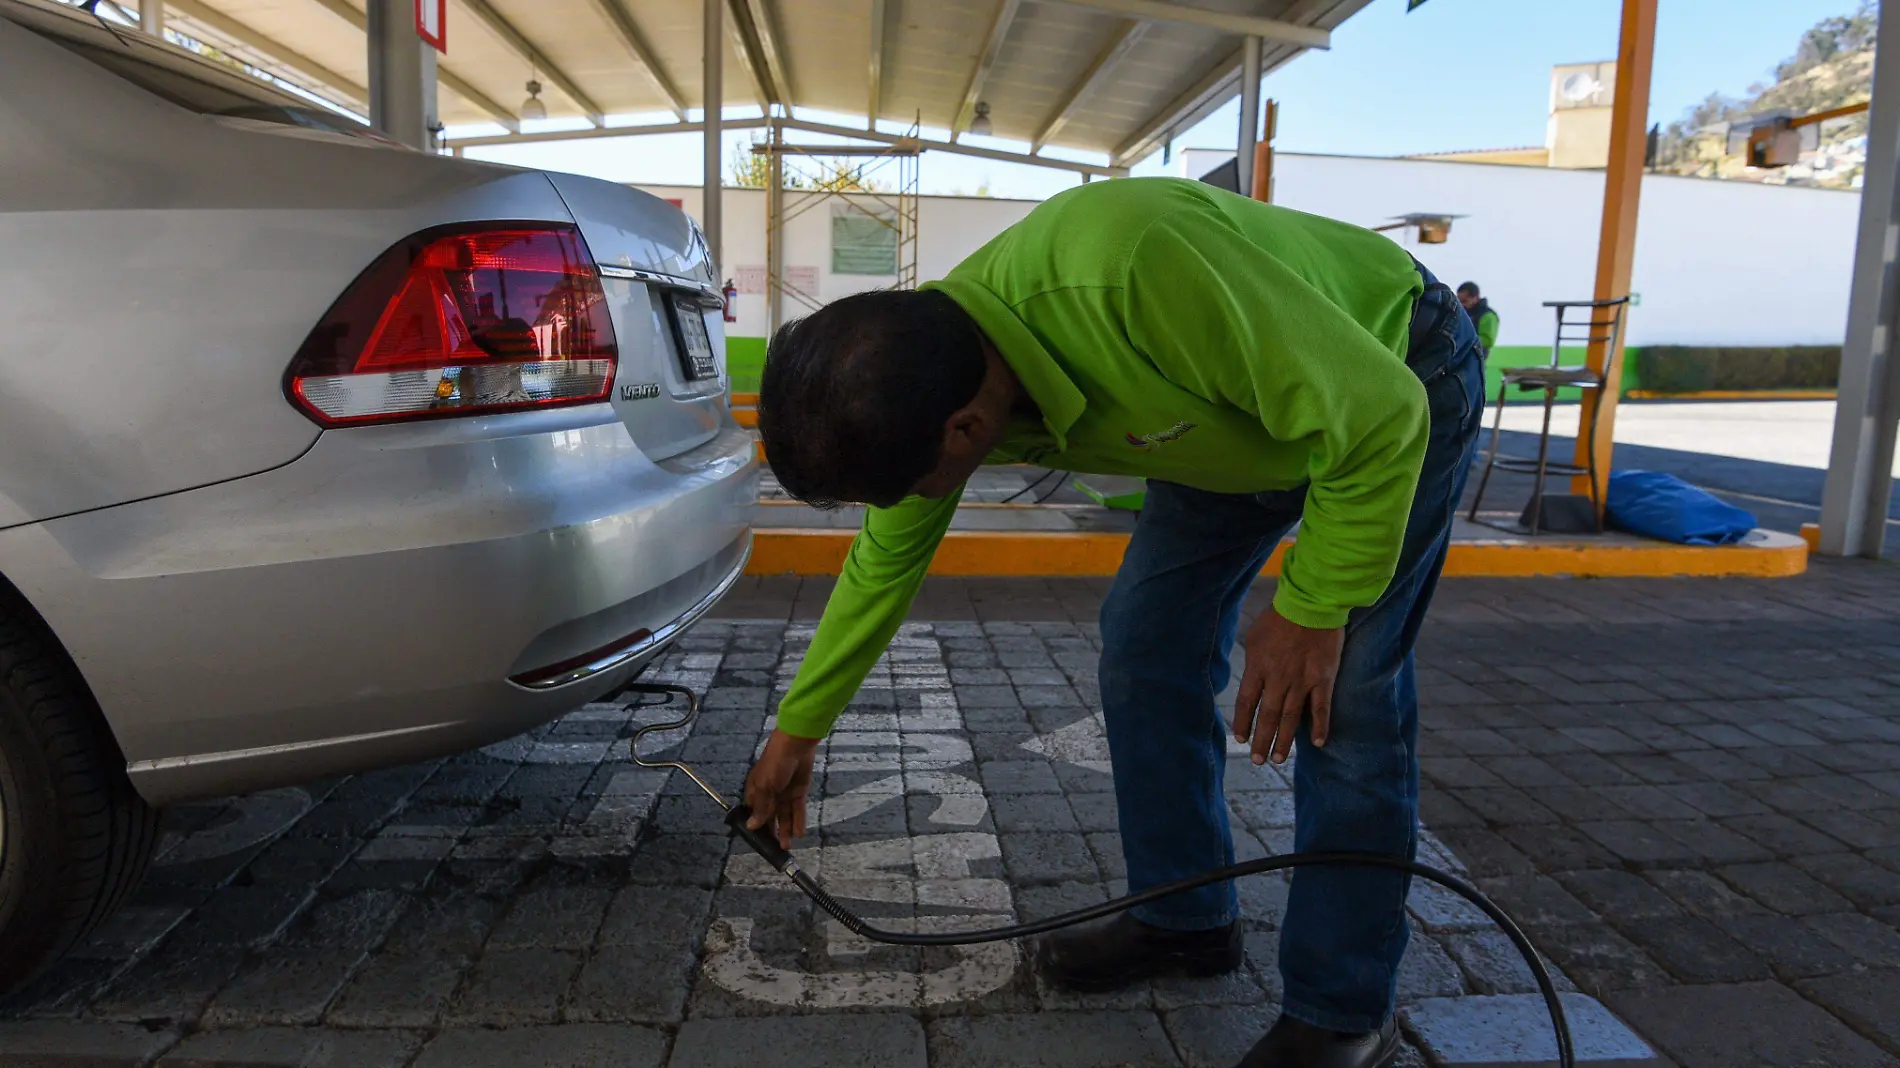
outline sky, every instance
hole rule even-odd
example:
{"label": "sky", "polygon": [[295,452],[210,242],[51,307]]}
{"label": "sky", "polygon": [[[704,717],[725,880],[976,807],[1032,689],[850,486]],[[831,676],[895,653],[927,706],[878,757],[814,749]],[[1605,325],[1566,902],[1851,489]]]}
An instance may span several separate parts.
{"label": "sky", "polygon": [[[1620,0],[1431,0],[1408,14],[1405,0],[1376,0],[1333,34],[1331,51],[1305,53],[1266,78],[1263,93],[1281,104],[1276,148],[1280,151],[1354,155],[1389,155],[1543,144],[1547,113],[1549,69],[1555,64],[1616,58]],[[1737,96],[1792,54],[1802,33],[1820,19],[1854,11],[1858,0],[1661,0],[1649,118],[1654,122],[1672,122],[1712,91]],[[529,166],[578,172],[623,182],[697,185],[701,179],[698,135],[662,136],[469,149],[470,156]],[[1076,175],[1035,167],[927,152],[919,166],[923,193],[975,193],[1042,199],[1078,182]],[[1238,106],[1230,103],[1178,138],[1175,147],[1219,147],[1234,144]],[[1158,153],[1134,169],[1137,174],[1176,173]],[[727,158],[745,151],[752,133],[728,135]],[[1022,151],[1020,143],[964,138],[975,143]]]}

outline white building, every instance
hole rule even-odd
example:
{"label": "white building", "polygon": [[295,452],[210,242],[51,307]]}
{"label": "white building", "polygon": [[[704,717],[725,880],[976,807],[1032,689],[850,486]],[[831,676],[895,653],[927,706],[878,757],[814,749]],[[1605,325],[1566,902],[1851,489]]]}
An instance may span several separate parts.
{"label": "white building", "polygon": [[[1632,288],[1640,303],[1630,312],[1628,343],[1712,345],[1839,344],[1844,330],[1859,204],[1857,192],[1649,174],[1643,182]],[[1446,161],[1275,154],[1273,196],[1281,205],[1372,227],[1411,212],[1458,214],[1445,244],[1406,247],[1446,283],[1476,280],[1501,317],[1500,346],[1550,345],[1551,329],[1542,301],[1591,297],[1603,192],[1603,171]],[[1179,155],[1181,175],[1197,177],[1232,159],[1232,153],[1189,149]]]}

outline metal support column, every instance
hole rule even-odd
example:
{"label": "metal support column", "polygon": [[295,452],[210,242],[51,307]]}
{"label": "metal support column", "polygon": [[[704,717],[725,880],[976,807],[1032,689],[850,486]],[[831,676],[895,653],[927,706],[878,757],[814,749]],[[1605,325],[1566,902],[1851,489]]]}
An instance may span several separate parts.
{"label": "metal support column", "polygon": [[1255,160],[1250,196],[1254,199],[1271,203],[1273,190],[1273,142],[1277,132],[1277,121],[1278,109],[1276,101],[1269,99],[1264,102],[1265,119],[1263,136],[1256,147]]}
{"label": "metal support column", "polygon": [[704,170],[700,221],[716,271],[723,271],[723,171],[722,146],[723,71],[722,67],[725,32],[722,23],[724,0],[702,0],[703,12],[702,51],[703,166]]}
{"label": "metal support column", "polygon": [[139,11],[140,28],[145,33],[154,37],[163,37],[164,6],[160,0],[141,0]]}
{"label": "metal support column", "polygon": [[1900,367],[1891,355],[1896,331],[1900,327],[1900,272],[1896,272],[1896,246],[1900,241],[1900,103],[1900,63],[1881,63],[1882,57],[1900,57],[1900,9],[1886,4],[1880,12],[1866,165],[1830,461],[1824,485],[1820,525],[1820,551],[1829,555],[1881,556],[1891,493],[1896,426],[1900,419]]}
{"label": "metal support column", "polygon": [[770,121],[768,127],[768,143],[773,149],[768,155],[766,202],[768,337],[775,336],[784,320],[784,303],[785,201],[784,142],[783,129],[776,121]]}
{"label": "metal support column", "polygon": [[1244,195],[1249,195],[1253,187],[1253,175],[1255,160],[1255,147],[1258,141],[1260,94],[1262,74],[1262,39],[1256,36],[1246,36],[1243,42],[1243,56],[1240,92],[1240,111],[1236,153],[1237,189]]}
{"label": "metal support column", "polygon": [[394,140],[426,152],[434,151],[438,132],[436,52],[417,35],[413,4],[408,0],[369,0],[366,32],[367,36],[371,125]]}
{"label": "metal support column", "polygon": [[[1647,122],[1658,0],[1623,0],[1619,45],[1594,294],[1596,301],[1625,298],[1630,294],[1640,195],[1647,147]],[[1585,357],[1589,368],[1605,375],[1603,389],[1583,391],[1579,427],[1595,427],[1595,434],[1577,436],[1575,463],[1589,465],[1594,454],[1600,520],[1611,466],[1616,404],[1620,393],[1626,326],[1609,340],[1591,340]],[[1572,493],[1588,493],[1589,479],[1582,475],[1572,480]]]}

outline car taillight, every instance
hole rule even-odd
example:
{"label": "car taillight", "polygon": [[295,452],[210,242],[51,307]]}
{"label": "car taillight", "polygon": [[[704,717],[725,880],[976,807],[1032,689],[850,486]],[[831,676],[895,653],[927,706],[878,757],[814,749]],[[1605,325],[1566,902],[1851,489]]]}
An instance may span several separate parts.
{"label": "car taillight", "polygon": [[616,342],[597,269],[579,234],[571,227],[543,224],[509,224],[450,232],[430,231],[410,237],[384,253],[350,286],[309,335],[287,372],[287,391],[293,403],[326,427],[576,404],[606,399],[613,379],[617,355]]}

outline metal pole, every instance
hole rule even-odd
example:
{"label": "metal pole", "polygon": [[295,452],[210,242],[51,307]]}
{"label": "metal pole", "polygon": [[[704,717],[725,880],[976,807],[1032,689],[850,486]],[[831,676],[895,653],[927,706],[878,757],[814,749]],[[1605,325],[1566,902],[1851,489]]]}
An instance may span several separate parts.
{"label": "metal pole", "polygon": [[392,0],[366,0],[366,17],[367,79],[369,94],[369,118],[371,127],[389,134],[389,128],[385,118],[393,88],[390,84],[387,32],[387,24],[390,20]]}
{"label": "metal pole", "polygon": [[722,199],[723,177],[722,144],[723,73],[722,68],[724,37],[722,22],[724,0],[703,0],[703,79],[702,96],[703,118],[703,162],[704,172],[700,220],[717,275],[723,268],[723,209]]}
{"label": "metal pole", "polygon": [[[1629,296],[1637,231],[1639,201],[1647,146],[1647,117],[1657,15],[1657,0],[1623,0],[1594,296],[1603,301]],[[1611,465],[1615,410],[1621,387],[1623,338],[1627,335],[1627,307],[1624,310],[1624,328],[1609,333],[1606,340],[1591,340],[1585,357],[1590,368],[1603,375],[1603,388],[1583,392],[1574,458],[1579,466],[1588,465],[1594,456],[1596,485],[1582,475],[1572,479],[1571,493],[1590,493],[1597,502],[1600,524]],[[1606,335],[1593,328],[1590,334],[1598,339]],[[1592,320],[1600,318],[1602,310],[1593,310]]]}
{"label": "metal pole", "polygon": [[1858,235],[1830,459],[1824,486],[1820,526],[1820,551],[1829,555],[1881,556],[1891,491],[1896,422],[1900,420],[1900,385],[1892,350],[1900,304],[1896,297],[1896,241],[1900,239],[1900,65],[1881,64],[1880,57],[1900,57],[1900,13],[1892,4],[1881,7]]}
{"label": "metal pole", "polygon": [[369,0],[366,31],[368,59],[371,125],[394,140],[426,152],[433,151],[437,125],[436,51],[417,36],[412,5],[408,0]]}
{"label": "metal pole", "polygon": [[866,120],[866,129],[874,131],[882,108],[881,89],[882,85],[884,45],[887,35],[887,0],[871,0],[870,15],[871,38],[869,47],[868,80],[869,93]]}
{"label": "metal pole", "polygon": [[1236,152],[1237,190],[1243,195],[1251,195],[1255,157],[1255,146],[1258,140],[1260,95],[1262,75],[1262,38],[1248,35],[1244,40],[1239,123]]}
{"label": "metal pole", "polygon": [[768,138],[773,150],[768,156],[766,199],[767,229],[767,261],[768,337],[775,336],[783,321],[785,223],[783,131],[774,121],[768,128]]}
{"label": "metal pole", "polygon": [[139,9],[140,28],[145,33],[154,37],[162,37],[164,15],[163,6],[160,0],[142,0]]}
{"label": "metal pole", "polygon": [[1257,200],[1271,203],[1273,198],[1273,154],[1272,143],[1276,135],[1278,109],[1276,101],[1269,99],[1264,102],[1265,120],[1263,137],[1256,149],[1256,153],[1251,196]]}

